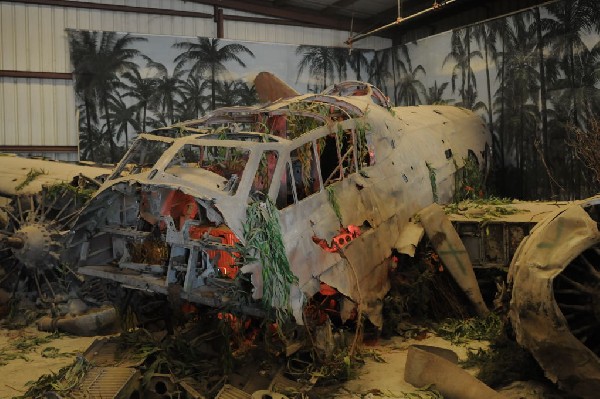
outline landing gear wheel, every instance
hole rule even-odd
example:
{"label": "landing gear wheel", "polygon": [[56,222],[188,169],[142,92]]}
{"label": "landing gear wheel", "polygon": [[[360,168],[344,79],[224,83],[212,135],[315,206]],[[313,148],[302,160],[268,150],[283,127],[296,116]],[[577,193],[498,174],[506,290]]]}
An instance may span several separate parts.
{"label": "landing gear wheel", "polygon": [[513,283],[510,316],[519,343],[530,351],[544,370],[547,376],[564,390],[584,398],[596,398],[600,389],[600,196],[569,207],[551,215],[535,227],[530,236],[523,241],[513,259],[508,277]]}

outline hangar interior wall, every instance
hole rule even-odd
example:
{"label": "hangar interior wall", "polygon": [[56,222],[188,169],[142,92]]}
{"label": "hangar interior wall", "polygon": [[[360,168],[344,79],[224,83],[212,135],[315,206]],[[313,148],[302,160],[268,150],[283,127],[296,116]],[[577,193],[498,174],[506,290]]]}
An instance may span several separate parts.
{"label": "hangar interior wall", "polygon": [[[17,2],[0,1],[0,71],[71,73],[67,33],[69,29],[125,32],[156,35],[217,37],[216,25],[213,19],[178,16],[157,15],[43,5],[26,4]],[[12,77],[0,77],[0,146],[60,146],[71,147],[78,146],[77,118],[72,79],[51,79]],[[223,39],[303,45],[341,46],[348,37],[348,32],[334,30],[266,24],[238,21],[225,21]],[[175,0],[94,0],[95,3],[123,5],[135,7],[161,8],[213,14],[213,7]],[[355,47],[377,50],[390,47],[392,42],[388,39],[372,37],[358,43]],[[66,150],[58,153],[29,152],[25,155],[39,155],[64,160],[77,160],[77,152]],[[242,16],[257,16],[251,14],[225,9],[226,14]]]}

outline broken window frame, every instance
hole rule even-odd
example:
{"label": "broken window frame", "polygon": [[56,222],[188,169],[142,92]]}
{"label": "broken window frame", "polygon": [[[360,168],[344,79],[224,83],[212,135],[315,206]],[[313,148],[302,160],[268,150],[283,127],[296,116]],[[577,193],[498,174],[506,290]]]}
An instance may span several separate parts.
{"label": "broken window frame", "polygon": [[[170,138],[148,134],[140,134],[129,149],[121,161],[114,170],[107,180],[114,180],[122,176],[122,172],[126,169],[132,160],[138,153],[140,150],[145,151],[144,146],[152,142],[159,142],[167,144],[169,146],[157,160],[151,165],[153,166],[158,162],[175,142],[175,138]],[[136,163],[136,167],[141,167],[137,161]],[[136,174],[141,172],[129,173],[130,174]]]}

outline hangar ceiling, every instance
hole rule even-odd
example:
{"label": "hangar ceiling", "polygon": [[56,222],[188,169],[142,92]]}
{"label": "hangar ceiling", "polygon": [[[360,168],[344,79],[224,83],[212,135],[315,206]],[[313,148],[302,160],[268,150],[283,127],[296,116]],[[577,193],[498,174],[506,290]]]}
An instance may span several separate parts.
{"label": "hangar ceiling", "polygon": [[[297,24],[308,26],[343,30],[357,34],[366,33],[392,23],[396,23],[377,34],[381,36],[391,38],[395,41],[413,40],[466,25],[512,13],[532,7],[553,2],[546,0],[367,0],[187,0],[195,3],[212,5],[218,8],[233,9],[291,21]],[[399,16],[403,19],[411,17],[396,24]]]}

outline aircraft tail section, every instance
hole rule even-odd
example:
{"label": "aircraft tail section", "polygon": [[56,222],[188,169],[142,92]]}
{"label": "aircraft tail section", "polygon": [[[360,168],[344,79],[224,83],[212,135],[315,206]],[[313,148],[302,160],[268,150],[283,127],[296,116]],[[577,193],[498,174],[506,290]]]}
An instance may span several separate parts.
{"label": "aircraft tail section", "polygon": [[301,95],[297,91],[273,74],[269,72],[260,72],[256,77],[254,81],[255,88],[262,103],[275,101],[279,99]]}

